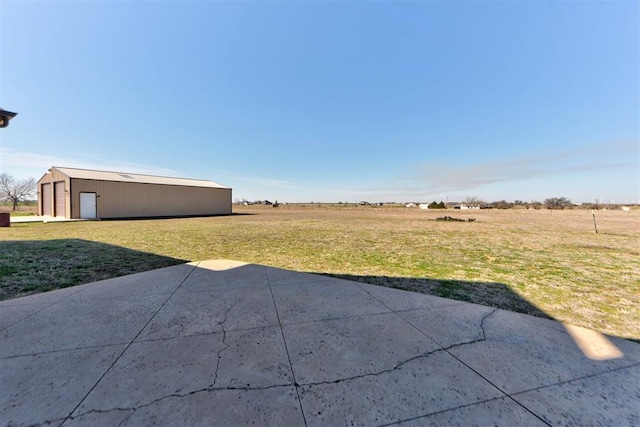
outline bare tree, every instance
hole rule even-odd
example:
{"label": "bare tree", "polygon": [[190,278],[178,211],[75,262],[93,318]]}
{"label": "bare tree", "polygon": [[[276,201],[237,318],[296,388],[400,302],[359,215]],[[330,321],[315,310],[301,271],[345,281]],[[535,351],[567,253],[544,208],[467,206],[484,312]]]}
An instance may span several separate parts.
{"label": "bare tree", "polygon": [[498,202],[493,202],[492,205],[497,209],[509,209],[513,207],[515,205],[511,203],[510,203],[503,199],[504,200],[496,201]]}
{"label": "bare tree", "polygon": [[570,200],[565,197],[555,197],[553,198],[549,198],[544,201],[545,206],[549,209],[563,209],[568,206],[572,204]]}
{"label": "bare tree", "polygon": [[469,204],[478,204],[482,203],[482,200],[480,198],[473,196],[469,196],[464,199],[464,203]]}
{"label": "bare tree", "polygon": [[26,200],[34,195],[36,190],[36,183],[34,178],[31,178],[23,180],[17,180],[5,173],[1,173],[0,176],[0,198],[4,200],[12,203],[13,211],[17,210],[18,203]]}
{"label": "bare tree", "polygon": [[468,206],[472,207],[470,206],[485,207],[486,203],[481,199],[477,197],[473,196],[470,196],[465,198],[464,203]]}

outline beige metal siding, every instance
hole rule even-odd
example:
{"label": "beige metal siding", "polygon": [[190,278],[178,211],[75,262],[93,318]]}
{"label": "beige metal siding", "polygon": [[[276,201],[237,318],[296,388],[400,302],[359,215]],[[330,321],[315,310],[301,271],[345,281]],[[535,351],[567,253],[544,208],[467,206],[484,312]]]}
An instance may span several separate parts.
{"label": "beige metal siding", "polygon": [[79,197],[79,192],[97,192],[97,218],[151,217],[174,216],[191,216],[231,214],[231,188],[213,188],[150,184],[130,183],[76,179],[72,179],[71,194],[71,218],[80,218]]}
{"label": "beige metal siding", "polygon": [[[63,215],[68,218],[80,218],[80,192],[97,192],[97,218],[109,218],[216,215],[231,214],[231,206],[232,190],[215,183],[195,180],[180,179],[179,182],[186,182],[195,184],[194,186],[165,184],[122,182],[106,180],[71,178],[54,166],[38,182],[40,215],[45,210],[50,214]],[[64,198],[55,197],[54,185],[62,187],[63,183],[53,184],[64,181]],[[49,185],[48,201],[44,204],[42,186]],[[170,178],[171,182],[178,182],[178,179]],[[62,199],[64,199],[64,211],[62,205]]]}
{"label": "beige metal siding", "polygon": [[52,185],[51,183],[45,183],[41,185],[41,209],[42,215],[51,216],[52,210],[52,193],[51,189]]}
{"label": "beige metal siding", "polygon": [[54,208],[55,206],[54,215],[57,217],[65,217],[66,211],[65,183],[64,181],[54,182]]}

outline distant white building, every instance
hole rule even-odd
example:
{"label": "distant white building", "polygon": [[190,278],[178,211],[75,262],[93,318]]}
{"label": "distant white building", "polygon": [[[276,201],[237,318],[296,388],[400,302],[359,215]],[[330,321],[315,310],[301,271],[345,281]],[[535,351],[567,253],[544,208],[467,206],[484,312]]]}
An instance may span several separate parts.
{"label": "distant white building", "polygon": [[454,207],[455,209],[466,210],[479,210],[481,206],[477,205],[472,205],[464,204],[464,203]]}

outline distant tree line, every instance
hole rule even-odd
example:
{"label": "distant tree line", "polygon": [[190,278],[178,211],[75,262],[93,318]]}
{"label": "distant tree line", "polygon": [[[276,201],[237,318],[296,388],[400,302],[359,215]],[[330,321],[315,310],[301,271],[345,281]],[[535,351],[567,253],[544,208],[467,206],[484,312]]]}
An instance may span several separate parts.
{"label": "distant tree line", "polygon": [[[604,204],[596,202],[574,203],[567,197],[554,197],[548,198],[543,201],[530,201],[516,200],[512,202],[505,200],[500,200],[491,202],[487,202],[477,197],[466,197],[463,202],[455,202],[433,201],[427,205],[429,209],[438,209],[457,208],[461,205],[483,209],[533,209],[537,210],[541,209],[558,210],[579,208],[586,209],[619,208],[623,205],[617,204]],[[396,203],[392,202],[382,203],[372,203],[364,201],[356,202],[347,202],[341,201],[334,204],[344,206],[367,206],[400,205],[405,206],[412,205],[412,207],[425,206],[420,202],[405,203]],[[244,199],[235,199],[236,204],[252,205],[257,204],[263,204],[271,205],[272,203],[267,200],[261,200],[251,201]],[[313,201],[307,203],[314,204]],[[331,205],[334,203],[325,203]]]}
{"label": "distant tree line", "polygon": [[434,201],[428,205],[428,208],[431,209],[445,209],[447,208],[445,204],[441,200],[438,204]]}
{"label": "distant tree line", "polygon": [[543,200],[544,202],[535,201],[527,202],[520,200],[516,200],[513,202],[509,202],[505,200],[501,200],[492,202],[487,202],[474,198],[471,200],[465,200],[465,203],[478,205],[482,208],[506,209],[517,208],[517,207],[533,209],[539,209],[543,208],[550,209],[564,209],[575,205],[566,197],[554,197]]}

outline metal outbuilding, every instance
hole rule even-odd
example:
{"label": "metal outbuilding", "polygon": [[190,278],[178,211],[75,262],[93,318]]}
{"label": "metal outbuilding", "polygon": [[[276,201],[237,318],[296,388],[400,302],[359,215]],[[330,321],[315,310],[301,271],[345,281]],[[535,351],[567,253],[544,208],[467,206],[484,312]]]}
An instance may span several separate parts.
{"label": "metal outbuilding", "polygon": [[92,170],[63,167],[51,167],[37,183],[38,195],[38,215],[82,219],[140,218],[221,215],[232,214],[232,189],[211,181],[116,172]]}

